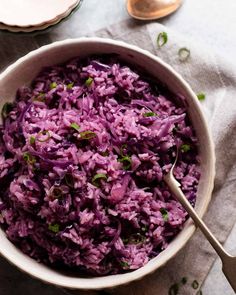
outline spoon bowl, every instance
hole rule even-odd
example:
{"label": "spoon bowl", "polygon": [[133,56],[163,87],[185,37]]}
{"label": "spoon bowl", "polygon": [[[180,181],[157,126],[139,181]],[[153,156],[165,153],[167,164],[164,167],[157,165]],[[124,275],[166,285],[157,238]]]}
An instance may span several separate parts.
{"label": "spoon bowl", "polygon": [[128,0],[127,3],[127,10],[130,15],[134,18],[142,20],[152,20],[161,18],[170,14],[177,10],[181,5],[182,4],[182,0]]}

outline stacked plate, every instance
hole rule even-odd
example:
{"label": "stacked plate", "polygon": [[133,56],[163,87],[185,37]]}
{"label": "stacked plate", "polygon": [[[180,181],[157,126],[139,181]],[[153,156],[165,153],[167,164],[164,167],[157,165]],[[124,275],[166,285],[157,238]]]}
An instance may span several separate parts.
{"label": "stacked plate", "polygon": [[0,29],[9,31],[14,32],[22,32],[27,33],[47,29],[47,28],[56,24],[67,17],[75,10],[79,7],[81,0],[0,0]]}

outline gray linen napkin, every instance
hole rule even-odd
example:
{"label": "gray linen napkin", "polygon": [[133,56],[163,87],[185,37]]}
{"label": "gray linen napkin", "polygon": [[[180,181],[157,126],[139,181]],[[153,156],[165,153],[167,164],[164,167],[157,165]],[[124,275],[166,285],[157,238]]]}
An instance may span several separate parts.
{"label": "gray linen napkin", "polygon": [[[204,49],[158,23],[150,23],[145,25],[141,25],[132,21],[126,21],[94,33],[93,36],[107,37],[128,42],[136,45],[149,51],[158,56],[168,63],[186,79],[196,93],[202,92],[206,94],[206,98],[202,103],[202,107],[207,119],[212,132],[215,145],[217,158],[216,169],[215,187],[211,203],[208,211],[204,219],[221,243],[224,243],[236,221],[236,200],[235,196],[236,190],[236,81],[236,72],[233,72],[232,66],[209,50]],[[129,295],[133,294],[138,295],[166,295],[173,284],[180,282],[183,277],[187,277],[188,281],[184,286],[180,285],[179,295],[192,295],[198,292],[190,286],[194,280],[198,281],[200,287],[210,270],[216,257],[216,254],[202,234],[197,230],[194,236],[183,250],[163,267],[151,275],[141,280],[106,292],[117,295]],[[191,52],[190,58],[184,62],[179,61],[178,50],[183,47],[187,47]],[[157,46],[157,37],[159,33],[165,31],[168,35],[168,41],[160,50]],[[77,291],[69,293],[74,294],[84,294],[84,292]],[[88,294],[93,294],[96,292],[91,292]]]}

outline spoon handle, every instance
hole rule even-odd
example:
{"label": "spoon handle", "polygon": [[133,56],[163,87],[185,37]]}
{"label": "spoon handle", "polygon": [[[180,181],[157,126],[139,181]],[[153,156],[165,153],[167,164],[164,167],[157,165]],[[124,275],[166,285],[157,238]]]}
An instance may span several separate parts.
{"label": "spoon handle", "polygon": [[168,186],[171,192],[175,195],[177,199],[185,209],[198,227],[199,227],[212,246],[218,254],[222,261],[223,271],[228,281],[236,294],[236,281],[235,277],[236,271],[236,257],[231,256],[227,253],[219,242],[208,228],[201,218],[200,218],[183,193],[177,180],[174,178],[173,174],[167,174],[164,179]]}
{"label": "spoon handle", "polygon": [[177,199],[185,209],[188,213],[195,223],[195,225],[199,227],[212,246],[218,254],[222,260],[223,261],[228,260],[227,258],[231,257],[224,249],[222,246],[205,224],[202,219],[200,219],[198,215],[185,196],[180,188],[180,184],[178,182],[173,176],[172,174],[169,174],[165,176],[165,181],[167,184],[172,193],[176,196]]}

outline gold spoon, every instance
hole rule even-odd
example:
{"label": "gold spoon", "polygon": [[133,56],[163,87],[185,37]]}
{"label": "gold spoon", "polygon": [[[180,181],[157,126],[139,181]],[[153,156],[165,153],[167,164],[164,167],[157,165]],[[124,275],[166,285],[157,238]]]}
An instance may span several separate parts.
{"label": "gold spoon", "polygon": [[142,20],[152,20],[161,18],[170,14],[177,10],[181,5],[182,4],[182,0],[127,0],[127,10],[130,15],[134,18]]}

